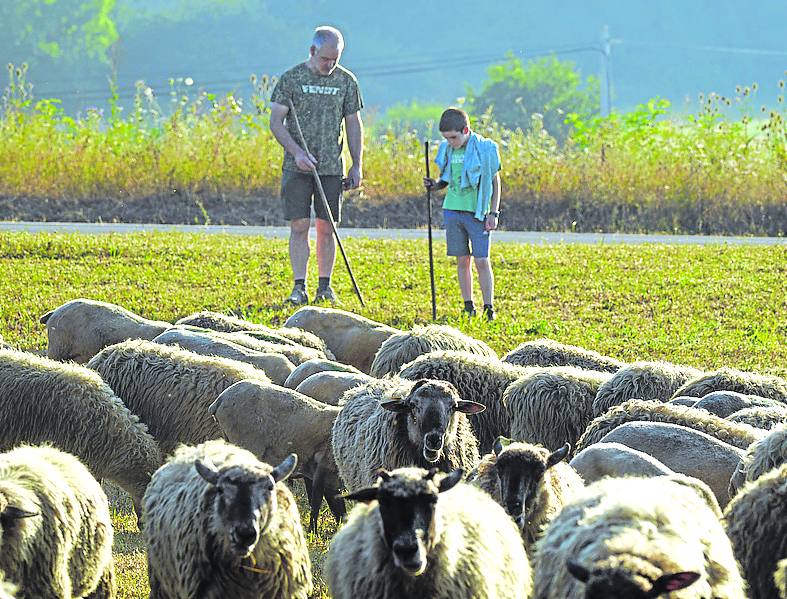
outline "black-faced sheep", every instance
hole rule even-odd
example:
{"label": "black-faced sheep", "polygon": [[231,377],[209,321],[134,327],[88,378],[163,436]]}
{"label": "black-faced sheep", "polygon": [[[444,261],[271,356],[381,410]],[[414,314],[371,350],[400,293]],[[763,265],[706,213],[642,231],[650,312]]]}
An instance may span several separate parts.
{"label": "black-faced sheep", "polygon": [[150,340],[172,326],[171,323],[146,319],[119,306],[109,303],[80,298],[70,301],[47,313],[40,318],[40,322],[46,325],[48,337],[48,358],[63,361],[71,360],[81,363],[86,363],[104,347],[130,339],[145,339]]}
{"label": "black-faced sheep", "polygon": [[371,376],[379,378],[389,374],[396,374],[403,365],[410,362],[419,356],[440,350],[451,351],[459,351],[482,356],[497,360],[498,356],[487,344],[466,335],[455,328],[443,325],[430,324],[425,326],[416,326],[410,331],[394,334],[385,340],[376,354],[370,370]]}
{"label": "black-faced sheep", "polygon": [[295,389],[307,378],[314,374],[325,371],[336,372],[348,372],[357,374],[361,374],[360,370],[352,366],[340,363],[336,361],[323,359],[312,359],[304,362],[297,366],[282,385],[288,388]]}
{"label": "black-faced sheep", "polygon": [[699,375],[688,381],[682,386],[676,390],[675,395],[703,397],[714,391],[734,391],[746,395],[753,395],[787,403],[787,380],[777,376],[741,371],[728,368],[722,368],[715,371]]}
{"label": "black-faced sheep", "polygon": [[465,415],[484,410],[484,406],[473,401],[461,400],[454,386],[442,381],[421,380],[414,382],[396,378],[380,380],[352,389],[345,394],[341,408],[332,429],[332,448],[339,473],[348,490],[353,491],[373,484],[380,468],[392,469],[407,466],[436,467],[444,472],[459,468],[469,471],[477,465],[479,458],[477,441]]}
{"label": "black-faced sheep", "polygon": [[373,377],[360,373],[325,371],[312,375],[299,384],[295,391],[327,404],[337,406],[346,391],[351,389],[375,381]]}
{"label": "black-faced sheep", "polygon": [[163,462],[161,450],[145,426],[123,403],[97,373],[83,366],[59,362],[25,352],[0,349],[0,450],[7,450],[20,444],[50,444],[80,458],[96,477],[111,480],[129,493],[139,516],[143,494],[152,474]]}
{"label": "black-faced sheep", "polygon": [[0,555],[0,570],[10,582],[18,586],[18,596],[28,598],[62,598],[83,597],[110,599],[115,596],[115,588],[112,549],[113,532],[107,499],[99,484],[76,457],[51,447],[24,446],[0,455]]}
{"label": "black-faced sheep", "polygon": [[268,377],[261,371],[247,364],[222,358],[198,355],[188,351],[147,341],[128,341],[105,348],[87,364],[99,373],[130,409],[145,423],[165,454],[171,453],[179,443],[194,444],[221,437],[222,431],[208,412],[208,407],[228,386],[245,379],[254,379],[269,383]]}
{"label": "black-faced sheep", "polygon": [[647,478],[606,478],[586,487],[575,501],[566,505],[537,544],[534,563],[534,599],[581,599],[618,597],[629,599],[648,599],[692,585],[681,597],[745,599],[744,585],[728,539],[720,522],[718,509],[706,503],[711,491],[701,482],[677,474]]}
{"label": "black-faced sheep", "polygon": [[779,407],[757,407],[747,408],[737,411],[726,418],[732,422],[737,422],[742,423],[765,430],[770,430],[780,424],[787,422],[787,404],[783,404]]}
{"label": "black-faced sheep", "polygon": [[762,438],[751,444],[737,466],[730,480],[729,494],[733,498],[745,482],[750,482],[755,480],[771,470],[787,463],[787,424],[781,424],[770,431]]}
{"label": "black-faced sheep", "polygon": [[261,460],[271,463],[280,463],[290,452],[299,455],[298,474],[304,477],[311,509],[310,529],[316,532],[317,520],[323,496],[338,522],[346,513],[343,501],[337,498],[341,485],[331,449],[331,430],[339,409],[313,400],[295,391],[270,384],[250,380],[238,382],[226,389],[209,408],[209,413],[216,418],[228,441],[253,452]]}
{"label": "black-faced sheep", "polygon": [[485,491],[512,517],[519,528],[528,550],[541,535],[548,524],[562,508],[565,503],[571,500],[584,485],[580,476],[564,461],[571,447],[567,444],[553,452],[536,445],[514,442],[501,436],[495,443],[494,451],[484,456],[468,481]]}
{"label": "black-faced sheep", "polygon": [[310,558],[294,497],[283,482],[296,467],[297,458],[293,453],[275,468],[260,461],[250,452],[216,439],[195,447],[181,446],[169,461],[155,473],[145,495],[145,536],[148,547],[148,569],[152,599],[211,599],[306,598],[312,591]]}
{"label": "black-faced sheep", "polygon": [[576,346],[564,344],[548,339],[538,339],[522,343],[503,357],[501,361],[521,366],[568,366],[590,370],[613,373],[624,367],[625,363],[591,350]]}
{"label": "black-faced sheep", "polygon": [[605,477],[614,477],[635,476],[644,477],[668,475],[674,472],[658,460],[647,454],[618,443],[599,442],[587,447],[576,455],[569,464],[580,476],[587,485]]}
{"label": "black-faced sheep", "polygon": [[435,599],[523,599],[529,597],[531,578],[529,562],[516,527],[502,508],[483,492],[460,482],[461,469],[447,475],[415,468],[403,468],[390,473],[381,471],[379,484],[359,491],[346,497],[368,503],[354,507],[347,522],[337,534],[330,545],[325,570],[329,588],[334,599],[355,599],[363,597],[379,599],[400,599],[408,596]]}
{"label": "black-faced sheep", "polygon": [[783,465],[745,485],[727,507],[724,514],[727,531],[736,557],[739,561],[745,578],[749,586],[750,599],[769,599],[779,596],[773,578],[777,562],[787,557],[787,465]]}
{"label": "black-faced sheep", "polygon": [[536,371],[520,378],[506,388],[502,400],[509,417],[511,438],[543,445],[549,449],[556,450],[567,442],[574,446],[592,419],[592,404],[600,385],[612,376],[608,373],[568,367],[563,367],[548,371]]}
{"label": "black-faced sheep", "polygon": [[601,386],[593,403],[593,414],[596,418],[613,407],[621,404],[630,399],[656,400],[665,402],[675,395],[677,389],[688,381],[702,374],[700,370],[691,367],[677,365],[666,362],[636,362],[623,367]]}
{"label": "black-faced sheep", "polygon": [[323,339],[337,361],[352,365],[368,375],[375,356],[381,345],[388,337],[401,331],[389,326],[346,311],[330,308],[308,306],[300,309],[287,319],[284,326],[304,329]]}
{"label": "black-faced sheep", "polygon": [[693,398],[695,402],[692,407],[702,409],[725,418],[740,410],[753,407],[779,407],[787,409],[784,403],[770,399],[753,395],[746,395],[733,391],[714,391],[699,399]]}

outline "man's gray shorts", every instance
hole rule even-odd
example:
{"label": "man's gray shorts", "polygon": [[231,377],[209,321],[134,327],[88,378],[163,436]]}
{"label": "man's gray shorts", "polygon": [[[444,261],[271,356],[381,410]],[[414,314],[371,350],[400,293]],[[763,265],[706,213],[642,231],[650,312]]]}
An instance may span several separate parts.
{"label": "man's gray shorts", "polygon": [[[282,174],[281,193],[285,220],[292,220],[310,218],[312,203],[316,217],[325,220],[331,219],[323,207],[313,174],[284,170]],[[335,221],[339,223],[341,215],[342,187],[342,177],[338,175],[321,175],[320,180]]]}
{"label": "man's gray shorts", "polygon": [[476,219],[473,213],[465,211],[458,211],[443,209],[444,227],[446,232],[447,256],[466,256],[471,255],[477,258],[485,258],[489,257],[491,239],[490,232],[485,230],[483,222]]}

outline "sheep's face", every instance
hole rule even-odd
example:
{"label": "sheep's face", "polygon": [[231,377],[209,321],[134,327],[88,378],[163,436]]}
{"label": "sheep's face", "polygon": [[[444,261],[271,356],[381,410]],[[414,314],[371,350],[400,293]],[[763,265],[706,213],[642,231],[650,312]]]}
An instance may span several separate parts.
{"label": "sheep's face", "polygon": [[211,532],[219,538],[231,556],[242,559],[250,555],[268,526],[277,507],[275,484],[287,478],[294,470],[297,460],[293,453],[287,459],[271,471],[263,465],[234,465],[219,469],[206,461],[196,461],[195,466],[199,475],[209,483],[208,493],[212,496]]}
{"label": "sheep's face", "polygon": [[435,463],[440,459],[445,444],[455,433],[457,412],[472,414],[481,413],[486,408],[481,404],[476,402],[461,400],[457,391],[449,382],[422,379],[416,382],[405,399],[381,402],[381,407],[399,414],[404,419],[408,438],[411,445],[417,448],[428,463]]}
{"label": "sheep's face", "polygon": [[585,584],[585,599],[651,599],[666,595],[689,586],[699,579],[700,575],[695,572],[682,572],[662,575],[653,580],[640,574],[634,574],[623,568],[613,568],[603,567],[590,570],[574,560],[568,560],[567,567],[573,577]]}

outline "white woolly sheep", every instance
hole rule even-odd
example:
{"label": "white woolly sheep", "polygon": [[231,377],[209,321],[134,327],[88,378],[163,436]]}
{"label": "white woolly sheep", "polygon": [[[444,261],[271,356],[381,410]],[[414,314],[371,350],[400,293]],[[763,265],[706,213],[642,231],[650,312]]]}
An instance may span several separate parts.
{"label": "white woolly sheep", "polygon": [[211,599],[306,598],[312,591],[311,563],[294,496],[283,482],[294,470],[298,459],[293,453],[275,468],[260,461],[250,452],[216,439],[195,447],[181,446],[172,458],[155,473],[145,495],[145,536],[148,547],[148,569],[152,599]]}
{"label": "white woolly sheep", "polygon": [[733,498],[744,483],[754,481],[769,471],[787,463],[787,424],[780,424],[770,431],[762,438],[751,444],[737,466],[730,480],[729,494]]}
{"label": "white woolly sheep", "polygon": [[746,599],[745,589],[729,541],[719,520],[720,513],[705,501],[711,492],[703,483],[680,474],[647,478],[606,478],[586,487],[575,501],[566,505],[537,544],[534,563],[534,599],[576,599],[602,597],[641,599],[657,597],[691,585],[691,589],[680,597],[713,597],[729,599]]}
{"label": "white woolly sheep", "polygon": [[766,430],[770,430],[782,423],[787,422],[787,405],[783,404],[779,407],[752,407],[739,410],[726,418],[732,422],[737,422],[747,424],[754,427]]}
{"label": "white woolly sheep", "polygon": [[787,380],[777,376],[741,371],[728,368],[722,368],[715,371],[699,375],[688,381],[682,386],[676,390],[675,395],[703,397],[714,391],[734,391],[746,395],[752,395],[767,398],[781,402],[787,403]]}
{"label": "white woolly sheep", "polygon": [[128,408],[145,423],[165,454],[169,454],[181,443],[194,444],[221,437],[222,431],[208,412],[208,407],[228,386],[245,379],[254,379],[264,382],[270,382],[264,372],[244,363],[217,357],[200,355],[175,347],[166,346],[148,341],[128,341],[105,348],[87,364],[97,371],[122,399]]}
{"label": "white woolly sheep", "polygon": [[371,376],[379,378],[389,374],[396,374],[403,365],[410,362],[419,356],[440,350],[451,351],[460,351],[497,360],[498,356],[488,345],[463,333],[455,328],[444,325],[429,324],[425,326],[416,326],[410,331],[399,333],[392,335],[385,340],[376,354],[370,370]]}
{"label": "white woolly sheep", "polygon": [[668,475],[674,472],[658,460],[647,454],[618,443],[598,442],[586,448],[580,452],[568,463],[580,476],[587,485],[605,477],[616,477],[633,476],[646,477]]}
{"label": "white woolly sheep", "polygon": [[213,336],[226,340],[253,350],[265,353],[278,353],[284,355],[296,366],[312,359],[326,359],[326,354],[321,350],[292,343],[283,344],[257,337],[253,331],[241,332],[231,332],[229,333],[214,331]]}
{"label": "white woolly sheep", "polygon": [[336,361],[323,359],[312,359],[304,362],[297,366],[282,385],[288,388],[295,389],[307,378],[314,374],[327,371],[336,372],[346,372],[358,374],[363,374],[357,368]]}
{"label": "white woolly sheep", "polygon": [[78,457],[88,466],[95,477],[111,480],[129,493],[139,516],[143,494],[152,474],[162,464],[163,458],[158,445],[142,423],[129,410],[97,373],[83,366],[60,362],[21,351],[0,350],[0,450],[7,450],[20,444],[49,444]]}
{"label": "white woolly sheep", "polygon": [[597,417],[613,407],[621,404],[630,399],[656,400],[665,402],[672,398],[678,388],[688,381],[702,374],[700,370],[691,367],[677,365],[666,362],[636,362],[623,367],[601,386],[593,403],[593,415]]}
{"label": "white woolly sheep", "polygon": [[299,455],[298,474],[304,477],[311,510],[310,530],[316,532],[318,516],[323,496],[338,522],[346,514],[344,502],[336,498],[341,486],[331,447],[331,430],[339,409],[312,400],[292,390],[247,379],[234,384],[221,393],[209,408],[209,413],[216,418],[228,441],[253,452],[259,459],[271,463],[280,463],[290,452]]}
{"label": "white woolly sheep", "polygon": [[537,445],[512,441],[500,436],[494,445],[494,451],[484,456],[475,471],[468,477],[468,481],[488,493],[514,520],[521,532],[529,553],[534,542],[541,537],[545,528],[567,502],[571,500],[585,485],[576,471],[563,461],[569,453],[570,447],[568,443],[554,452]]}
{"label": "white woolly sheep", "polygon": [[326,371],[316,373],[303,381],[295,390],[318,401],[331,405],[338,406],[343,394],[349,390],[375,380],[373,377],[360,373]]}
{"label": "white woolly sheep", "polygon": [[733,391],[714,391],[699,399],[693,398],[695,402],[692,406],[699,409],[703,409],[719,416],[725,418],[736,412],[746,408],[755,407],[781,407],[787,410],[787,406],[783,403],[770,399],[753,395],[746,395]]}
{"label": "white woolly sheep", "polygon": [[71,360],[81,363],[86,363],[104,347],[130,339],[144,339],[151,340],[173,325],[169,322],[149,320],[114,304],[81,298],[68,302],[45,314],[40,318],[40,322],[46,325],[48,337],[48,357],[55,360],[66,361]]}
{"label": "white woolly sheep", "polygon": [[329,589],[334,599],[354,599],[365,597],[379,599],[400,599],[404,597],[419,597],[433,599],[522,599],[529,597],[531,582],[529,563],[516,527],[502,508],[483,492],[460,482],[462,471],[458,469],[447,475],[415,468],[403,468],[390,473],[381,471],[379,484],[345,497],[369,503],[356,506],[350,514],[348,521],[336,535],[330,545],[325,570]]}
{"label": "white woolly sheep", "polygon": [[592,404],[600,385],[613,376],[608,373],[568,367],[562,367],[549,371],[535,371],[520,378],[506,388],[502,400],[508,414],[510,423],[510,436],[514,439],[543,445],[553,451],[567,442],[574,446],[592,419]]}
{"label": "white woolly sheep", "polygon": [[567,366],[603,372],[615,373],[627,364],[621,361],[581,347],[561,343],[548,339],[538,339],[522,343],[503,357],[501,361],[521,366]]}
{"label": "white woolly sheep", "polygon": [[0,570],[10,582],[18,586],[18,596],[29,598],[60,598],[87,597],[97,599],[115,598],[115,588],[112,549],[113,532],[107,499],[99,484],[76,457],[51,447],[22,446],[0,455],[0,540]]}
{"label": "white woolly sheep", "polygon": [[388,337],[401,331],[389,326],[352,313],[337,309],[312,306],[307,306],[300,309],[287,319],[284,326],[301,328],[314,334],[323,339],[337,361],[352,365],[368,375],[374,357],[382,344]]}
{"label": "white woolly sheep", "polygon": [[477,441],[465,415],[480,412],[485,406],[472,401],[462,400],[453,386],[443,381],[420,380],[415,383],[398,378],[379,380],[350,390],[346,394],[332,430],[332,448],[338,471],[348,490],[353,491],[373,484],[380,468],[390,469],[414,465],[432,467],[447,471],[459,468],[469,471],[477,465],[479,458]]}
{"label": "white woolly sheep", "polygon": [[778,562],[787,556],[787,465],[782,465],[745,485],[727,507],[724,514],[726,529],[748,585],[750,599],[772,599],[778,595],[773,576]]}

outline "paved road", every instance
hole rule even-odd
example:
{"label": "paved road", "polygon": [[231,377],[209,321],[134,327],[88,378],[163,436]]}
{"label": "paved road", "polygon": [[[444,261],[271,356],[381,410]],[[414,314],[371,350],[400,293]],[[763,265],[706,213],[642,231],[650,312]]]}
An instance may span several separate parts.
{"label": "paved road", "polygon": [[[648,243],[705,245],[712,244],[751,245],[787,245],[787,237],[745,237],[723,236],[612,234],[598,233],[560,233],[523,231],[499,231],[494,234],[495,241],[538,245],[549,244],[637,244]],[[159,224],[119,224],[12,222],[0,222],[0,232],[13,231],[76,233],[93,234],[148,232],[182,232],[208,234],[257,235],[271,238],[286,238],[289,233],[288,227],[167,225]],[[354,237],[376,239],[420,239],[428,237],[426,229],[371,229],[339,228],[341,238]],[[445,240],[444,230],[434,230],[435,240]]]}

